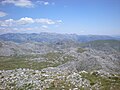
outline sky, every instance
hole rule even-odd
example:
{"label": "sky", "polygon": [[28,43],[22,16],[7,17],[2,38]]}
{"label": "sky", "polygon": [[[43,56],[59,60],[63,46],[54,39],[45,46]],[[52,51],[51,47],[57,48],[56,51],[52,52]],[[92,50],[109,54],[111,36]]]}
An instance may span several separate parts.
{"label": "sky", "polygon": [[0,0],[0,34],[9,33],[38,33],[42,32],[59,33],[77,34],[84,35],[120,35],[120,0]]}

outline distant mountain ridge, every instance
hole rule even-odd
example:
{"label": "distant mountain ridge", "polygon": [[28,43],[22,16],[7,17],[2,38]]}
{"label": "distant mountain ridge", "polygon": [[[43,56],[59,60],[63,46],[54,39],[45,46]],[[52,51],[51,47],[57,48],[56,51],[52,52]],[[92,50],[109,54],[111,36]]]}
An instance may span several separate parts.
{"label": "distant mountain ridge", "polygon": [[97,50],[110,52],[114,50],[118,51],[119,53],[120,51],[120,41],[118,40],[97,40],[88,42],[82,44],[81,47],[86,48],[86,47],[89,48],[96,49]]}
{"label": "distant mountain ridge", "polygon": [[11,41],[19,43],[28,42],[50,42],[63,41],[67,41],[69,40],[79,42],[87,42],[97,40],[120,40],[120,36],[116,36],[115,38],[115,36],[99,35],[85,35],[69,34],[65,34],[49,33],[43,32],[39,34],[35,33],[28,34],[26,33],[9,33],[0,35],[0,40],[7,41]]}

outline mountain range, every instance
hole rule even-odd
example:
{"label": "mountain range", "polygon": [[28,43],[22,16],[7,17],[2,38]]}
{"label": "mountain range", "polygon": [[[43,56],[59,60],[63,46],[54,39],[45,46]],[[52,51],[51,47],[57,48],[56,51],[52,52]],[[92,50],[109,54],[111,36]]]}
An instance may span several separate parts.
{"label": "mountain range", "polygon": [[58,41],[71,40],[78,42],[87,42],[97,40],[120,40],[120,36],[115,36],[101,35],[84,35],[70,34],[64,34],[50,33],[43,32],[39,34],[33,33],[29,34],[25,33],[21,34],[22,33],[9,33],[0,35],[0,40],[9,41],[11,41],[19,43],[26,42],[54,42]]}
{"label": "mountain range", "polygon": [[118,90],[120,86],[120,37],[118,36],[96,35],[85,35],[67,34],[45,33],[36,34],[36,33],[29,34],[25,33],[24,34],[18,33],[10,33],[6,34],[0,35],[0,89],[5,90],[61,90],[69,90]]}

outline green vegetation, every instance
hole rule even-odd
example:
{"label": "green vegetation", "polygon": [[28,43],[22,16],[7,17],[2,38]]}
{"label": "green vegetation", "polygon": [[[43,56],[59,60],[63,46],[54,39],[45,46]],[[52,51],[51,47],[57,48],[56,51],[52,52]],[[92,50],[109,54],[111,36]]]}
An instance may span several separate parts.
{"label": "green vegetation", "polygon": [[90,81],[90,85],[93,86],[92,89],[95,90],[96,90],[94,87],[94,85],[98,85],[100,89],[101,90],[120,90],[120,77],[114,76],[108,77],[110,78],[106,77],[102,77],[98,75],[94,74],[86,73],[81,73],[79,74],[83,77],[81,78],[84,78]]}
{"label": "green vegetation", "polygon": [[99,50],[110,49],[111,48],[119,52],[120,52],[120,41],[116,40],[94,40],[96,41],[92,41],[85,43],[83,43],[79,46],[84,47],[88,47],[93,48]]}
{"label": "green vegetation", "polygon": [[57,66],[55,64],[48,62],[38,62],[26,60],[26,58],[24,57],[19,57],[15,56],[17,57],[13,56],[14,57],[11,56],[9,57],[0,57],[0,70],[9,70],[19,68],[25,68],[36,69],[41,70],[39,69],[45,68],[49,66]]}
{"label": "green vegetation", "polygon": [[0,41],[0,47],[2,47],[2,43]]}
{"label": "green vegetation", "polygon": [[[42,55],[29,55],[23,56],[25,55],[19,56],[12,56],[4,57],[0,57],[0,70],[9,70],[19,68],[27,68],[40,70],[47,67],[55,67],[61,64],[66,63],[66,62],[74,59],[73,57],[68,55],[64,56],[63,57],[63,61],[59,58],[64,54],[60,53],[51,53],[53,52]],[[42,57],[46,59],[47,59],[47,61],[39,62],[32,60],[29,59],[40,58]]]}
{"label": "green vegetation", "polygon": [[[68,61],[74,60],[76,58],[74,57],[69,55],[65,55],[62,53],[58,52],[54,53],[55,52],[51,52],[43,55],[41,56],[45,58],[49,61],[51,61],[57,65],[63,64],[67,62]],[[61,59],[62,57],[62,61]]]}
{"label": "green vegetation", "polygon": [[25,84],[21,87],[17,88],[17,90],[30,90],[35,87],[33,84],[29,83],[27,84]]}
{"label": "green vegetation", "polygon": [[50,87],[43,90],[71,90],[69,89],[74,90],[72,89],[77,87],[69,82],[67,82],[64,80],[55,79],[50,85]]}
{"label": "green vegetation", "polygon": [[86,51],[86,50],[82,48],[78,48],[77,51],[77,53],[82,53]]}
{"label": "green vegetation", "polygon": [[60,58],[58,57],[61,57],[62,53],[58,52],[54,53],[55,52],[52,52],[42,55],[42,57],[46,58],[50,61],[56,61]]}
{"label": "green vegetation", "polygon": [[63,60],[62,63],[66,63],[67,61],[71,61],[75,59],[75,57],[68,55],[67,55],[63,56],[63,58],[64,62]]}

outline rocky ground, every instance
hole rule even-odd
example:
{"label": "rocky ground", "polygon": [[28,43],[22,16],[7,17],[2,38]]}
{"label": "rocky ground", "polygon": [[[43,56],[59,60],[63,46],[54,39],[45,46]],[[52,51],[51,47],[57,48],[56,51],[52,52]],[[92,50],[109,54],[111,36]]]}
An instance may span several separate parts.
{"label": "rocky ground", "polygon": [[26,69],[20,69],[22,68],[11,70],[5,70],[7,71],[1,70],[0,73],[0,90],[119,90],[120,88],[120,76],[104,72],[105,71],[96,71],[88,72],[84,71],[78,72],[72,72],[67,70],[63,70],[59,68],[48,67],[50,68],[46,68],[39,71],[40,70]]}
{"label": "rocky ground", "polygon": [[[84,46],[79,43],[74,42],[70,41],[51,43],[43,43],[33,42],[21,43],[7,42],[1,41],[0,44],[0,90],[120,90],[120,54],[119,50],[120,46],[120,42],[118,41],[114,41],[114,45],[112,40],[108,42],[106,41],[98,41],[93,43],[88,43]],[[100,45],[97,43],[103,43],[101,46],[97,46]]]}

